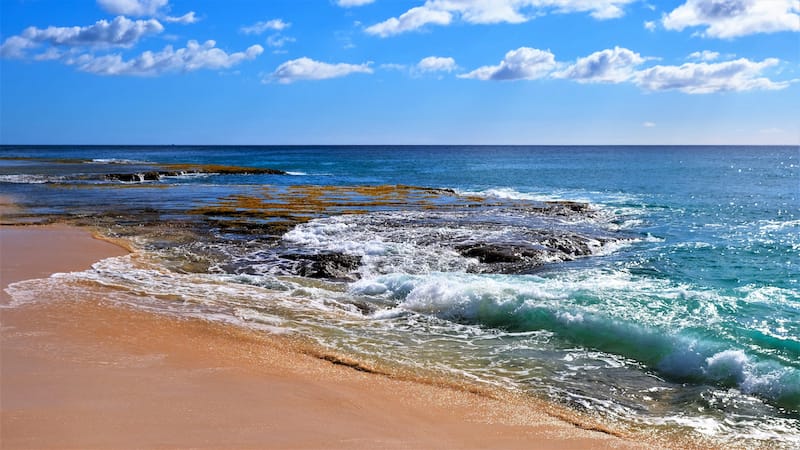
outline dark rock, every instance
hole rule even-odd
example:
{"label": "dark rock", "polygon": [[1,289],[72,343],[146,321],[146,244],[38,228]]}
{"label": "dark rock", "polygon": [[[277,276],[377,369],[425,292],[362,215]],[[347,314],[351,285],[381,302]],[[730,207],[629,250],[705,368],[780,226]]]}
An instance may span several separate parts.
{"label": "dark rock", "polygon": [[477,259],[482,264],[470,270],[480,273],[531,273],[541,269],[545,264],[569,261],[594,254],[592,243],[598,242],[602,245],[611,239],[599,237],[590,237],[576,233],[538,230],[527,234],[525,242],[508,243],[504,242],[475,242],[463,243],[454,247],[463,256]]}
{"label": "dark rock", "polygon": [[587,256],[591,254],[591,249],[584,238],[577,236],[554,236],[543,241],[543,244],[550,248],[570,257]]}
{"label": "dark rock", "polygon": [[550,253],[547,248],[535,245],[527,245],[492,243],[473,243],[457,246],[456,250],[464,256],[478,259],[481,265],[472,269],[473,272],[482,273],[531,273],[546,264],[550,258]]}
{"label": "dark rock", "polygon": [[109,180],[128,182],[158,181],[160,178],[160,173],[157,171],[146,171],[148,172],[128,173],[120,173],[106,174],[105,178]]}
{"label": "dark rock", "polygon": [[547,201],[544,203],[554,210],[564,210],[573,212],[582,213],[590,212],[592,210],[587,203],[570,201],[564,200],[559,201]]}
{"label": "dark rock", "polygon": [[250,168],[238,167],[216,166],[207,166],[209,167],[193,168],[182,170],[171,170],[151,171],[131,173],[113,173],[104,175],[107,180],[129,182],[157,181],[164,177],[171,177],[192,174],[212,174],[235,175],[259,175],[263,174],[286,175],[285,171],[275,169],[263,168]]}
{"label": "dark rock", "polygon": [[540,259],[547,250],[539,248],[515,245],[478,243],[458,246],[455,249],[464,256],[478,259],[482,263],[486,264],[505,263],[513,263],[532,258]]}
{"label": "dark rock", "polygon": [[347,280],[351,281],[359,278],[354,272],[359,266],[361,262],[361,257],[357,256],[338,253],[318,253],[316,254],[284,254],[280,256],[285,259],[298,262],[293,266],[293,272],[301,276],[311,278],[341,280]]}

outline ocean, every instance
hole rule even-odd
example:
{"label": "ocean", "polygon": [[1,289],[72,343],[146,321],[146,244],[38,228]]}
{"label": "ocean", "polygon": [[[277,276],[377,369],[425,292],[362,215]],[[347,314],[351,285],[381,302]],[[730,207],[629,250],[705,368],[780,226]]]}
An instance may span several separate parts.
{"label": "ocean", "polygon": [[96,227],[104,235],[129,241],[137,253],[101,261],[90,270],[10,285],[13,307],[55,293],[66,301],[96,290],[111,302],[159,313],[226,323],[264,333],[290,333],[367,365],[455,379],[543,398],[628,430],[655,429],[669,435],[694,435],[737,447],[800,447],[800,148],[793,146],[259,146],[223,147],[183,146],[0,146],[0,194],[22,207],[1,217],[5,224],[60,222]]}

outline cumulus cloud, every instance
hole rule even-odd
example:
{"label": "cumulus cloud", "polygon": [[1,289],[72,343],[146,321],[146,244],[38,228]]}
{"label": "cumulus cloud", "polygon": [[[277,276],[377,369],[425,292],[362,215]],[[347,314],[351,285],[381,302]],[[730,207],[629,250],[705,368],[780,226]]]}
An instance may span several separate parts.
{"label": "cumulus cloud", "polygon": [[633,76],[635,67],[642,64],[645,60],[641,55],[625,48],[616,47],[612,49],[608,49],[596,52],[586,57],[581,58],[564,70],[553,74],[557,78],[568,78],[583,83],[593,82],[620,83],[628,80]]}
{"label": "cumulus cloud", "polygon": [[199,21],[194,10],[180,16],[169,16],[163,13],[169,10],[168,0],[97,0],[98,5],[103,9],[112,14],[116,14],[139,17],[145,16],[150,17],[159,17],[165,22],[171,23],[190,24],[195,23]]}
{"label": "cumulus cloud", "polygon": [[61,59],[65,54],[57,48],[53,47],[50,47],[42,53],[33,56],[33,59],[37,61],[48,61],[57,60]]}
{"label": "cumulus cloud", "polygon": [[41,29],[34,27],[29,27],[24,30],[21,36],[34,42],[66,46],[112,46],[129,47],[135,44],[145,35],[161,33],[164,29],[158,20],[154,19],[134,21],[122,16],[118,16],[110,22],[105,20],[99,20],[93,25],[82,27],[49,27],[45,29]]}
{"label": "cumulus cloud", "polygon": [[800,31],[800,1],[796,0],[685,0],[687,1],[662,18],[662,24],[666,29],[681,31],[686,28],[697,27],[705,27],[704,31],[700,32],[700,36],[716,38],[731,38],[760,33],[771,33],[783,31]]}
{"label": "cumulus cloud", "polygon": [[720,57],[718,53],[709,51],[693,53],[690,57],[701,58],[706,61],[686,63],[682,65],[659,65],[638,69],[642,65],[655,58],[646,58],[631,50],[619,47],[599,51],[578,59],[572,64],[559,63],[551,52],[532,48],[524,47],[508,52],[499,65],[481,67],[458,77],[485,80],[529,80],[549,77],[576,81],[580,83],[602,82],[607,83],[631,83],[647,91],[668,91],[673,90],[689,94],[708,94],[722,92],[739,92],[757,90],[773,90],[784,89],[797,80],[777,81],[771,79],[766,75],[767,70],[780,64],[780,60],[772,57],[759,62],[744,58],[712,63],[707,61]]}
{"label": "cumulus cloud", "polygon": [[159,52],[146,51],[136,58],[125,60],[118,54],[99,56],[85,54],[65,61],[68,65],[73,65],[79,70],[100,75],[118,75],[153,76],[171,72],[185,72],[203,69],[219,69],[228,68],[247,60],[252,60],[263,52],[263,48],[259,45],[253,45],[243,52],[228,53],[216,47],[216,41],[209,40],[202,44],[191,39],[186,47],[175,50],[169,45]]}
{"label": "cumulus cloud", "polygon": [[386,37],[421,28],[428,24],[443,25],[448,25],[452,19],[452,14],[444,10],[437,10],[424,7],[417,7],[409,10],[401,15],[397,18],[391,18],[379,23],[366,28],[367,33],[382,37]]}
{"label": "cumulus cloud", "polygon": [[154,16],[163,8],[167,6],[169,0],[97,0],[98,5],[103,9],[112,14],[139,16]]}
{"label": "cumulus cloud", "polygon": [[285,62],[278,67],[268,78],[263,81],[267,82],[273,80],[283,84],[288,84],[296,81],[305,80],[319,80],[342,77],[355,73],[366,73],[370,74],[374,72],[370,65],[372,63],[356,64],[339,63],[333,64],[313,60],[307,57],[303,57]]}
{"label": "cumulus cloud", "polygon": [[648,30],[649,31],[655,31],[656,27],[656,25],[655,21],[645,21],[643,24],[644,28]]}
{"label": "cumulus cloud", "polygon": [[101,20],[90,26],[58,27],[53,26],[43,29],[28,26],[20,35],[9,37],[0,47],[0,55],[7,57],[24,57],[24,51],[44,44],[55,46],[100,48],[107,47],[131,47],[146,35],[161,33],[165,28],[155,19],[133,21],[121,15],[111,21]]}
{"label": "cumulus cloud", "polygon": [[336,2],[338,6],[345,7],[352,7],[361,6],[372,3],[375,1],[373,0],[337,0]]}
{"label": "cumulus cloud", "polygon": [[268,30],[277,31],[281,31],[290,27],[292,23],[285,22],[281,19],[273,19],[265,21],[260,21],[252,25],[248,26],[244,26],[240,28],[240,31],[245,34],[262,34]]}
{"label": "cumulus cloud", "polygon": [[37,47],[39,44],[29,39],[19,36],[11,36],[4,41],[0,47],[0,56],[7,58],[24,58],[26,50]]}
{"label": "cumulus cloud", "polygon": [[642,70],[636,73],[634,81],[638,86],[650,91],[660,91],[675,90],[689,94],[706,94],[731,91],[774,90],[786,88],[791,83],[787,81],[773,81],[763,75],[765,69],[778,65],[780,60],[773,58],[769,58],[759,62],[751,61],[745,58],[717,63],[688,63],[678,66],[665,66],[659,65]]}
{"label": "cumulus cloud", "polygon": [[445,57],[429,56],[420,60],[416,67],[419,72],[451,72],[457,69],[456,61],[451,57]]}
{"label": "cumulus cloud", "polygon": [[175,17],[171,16],[167,16],[162,19],[166,22],[173,23],[190,24],[198,22],[199,20],[196,16],[196,14],[193,10],[183,15]]}
{"label": "cumulus cloud", "polygon": [[534,16],[549,13],[566,13],[587,12],[596,19],[609,19],[624,16],[624,6],[637,0],[597,0],[593,1],[581,0],[427,0],[422,6],[414,7],[397,17],[393,17],[365,29],[367,33],[382,37],[386,37],[422,28],[427,25],[449,25],[456,17],[468,23],[477,24],[508,23],[519,23],[527,21]]}
{"label": "cumulus cloud", "polygon": [[570,13],[587,12],[594,18],[600,20],[612,19],[621,17],[625,15],[624,6],[638,0],[598,0],[594,1],[578,0],[532,0],[528,2],[540,8],[551,8],[558,13]]}
{"label": "cumulus cloud", "polygon": [[460,78],[467,78],[483,80],[531,80],[546,77],[557,66],[554,54],[547,50],[543,50],[525,47],[507,52],[505,57],[498,65],[492,66],[484,66],[465,74],[459,75]]}

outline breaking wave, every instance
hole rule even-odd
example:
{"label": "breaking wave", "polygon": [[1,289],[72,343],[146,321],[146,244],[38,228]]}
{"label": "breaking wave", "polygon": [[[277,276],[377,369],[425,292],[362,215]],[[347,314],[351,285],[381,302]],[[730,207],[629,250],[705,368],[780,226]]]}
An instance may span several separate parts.
{"label": "breaking wave", "polygon": [[[515,332],[546,330],[568,343],[626,357],[639,362],[663,376],[679,382],[707,383],[758,396],[789,410],[800,411],[800,347],[785,346],[784,352],[771,356],[766,351],[751,353],[740,343],[727,337],[724,328],[732,326],[718,309],[736,300],[708,291],[695,291],[685,286],[671,286],[666,283],[639,278],[624,273],[600,274],[576,280],[543,278],[534,276],[496,276],[442,273],[423,276],[392,274],[354,283],[351,287],[352,294],[378,296],[396,301],[395,309],[433,316],[458,323],[468,323]],[[701,325],[719,333],[699,332]]]}

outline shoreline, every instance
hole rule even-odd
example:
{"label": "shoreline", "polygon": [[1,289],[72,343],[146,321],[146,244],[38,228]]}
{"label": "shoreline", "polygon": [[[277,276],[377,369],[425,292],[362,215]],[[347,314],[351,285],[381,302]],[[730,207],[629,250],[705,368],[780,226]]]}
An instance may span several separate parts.
{"label": "shoreline", "polygon": [[[87,298],[81,302],[46,301],[0,310],[2,422],[3,448],[139,448],[143,447],[246,448],[637,448],[668,447],[667,443],[638,436],[626,437],[600,427],[593,429],[564,409],[521,395],[487,395],[478,390],[459,388],[456,383],[421,382],[405,377],[373,373],[354,363],[315,351],[286,336],[265,335],[196,319],[178,319],[107,304],[102,298]],[[87,269],[93,261],[128,253],[122,247],[93,237],[88,231],[63,225],[43,226],[1,227],[3,290],[10,282],[47,276],[51,273]],[[0,295],[7,302],[5,290]]]}

